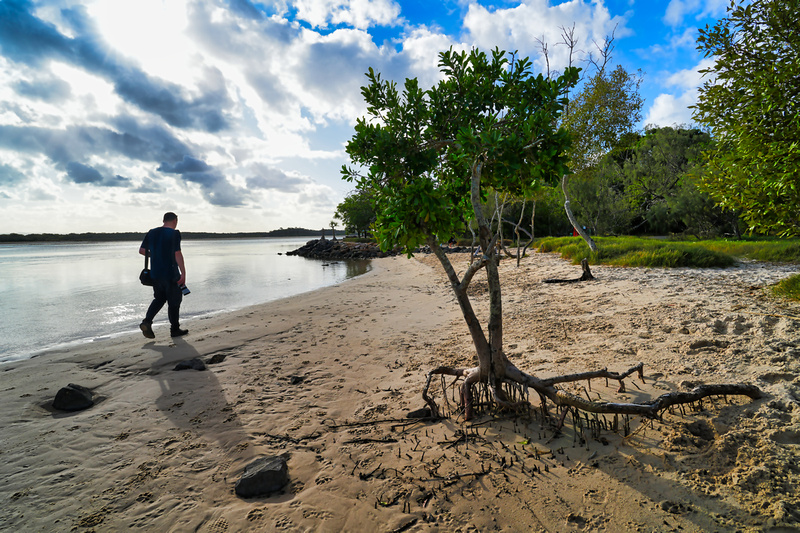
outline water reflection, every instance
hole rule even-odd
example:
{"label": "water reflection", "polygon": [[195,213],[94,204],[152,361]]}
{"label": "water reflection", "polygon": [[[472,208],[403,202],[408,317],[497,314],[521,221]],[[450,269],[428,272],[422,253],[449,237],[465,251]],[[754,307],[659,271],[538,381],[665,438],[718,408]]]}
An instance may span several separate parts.
{"label": "water reflection", "polygon": [[[0,362],[27,356],[46,347],[136,330],[152,297],[152,289],[143,286],[137,281],[143,260],[138,253],[139,241],[138,242],[0,245],[0,315],[3,319],[0,323]],[[306,238],[279,239],[205,240],[184,240],[182,247],[188,274],[187,284],[193,293],[184,298],[181,313],[183,319],[231,310],[291,296],[337,283],[369,271],[369,261],[341,261],[329,262],[284,255],[306,243]],[[157,320],[166,321],[166,313],[162,313]]]}

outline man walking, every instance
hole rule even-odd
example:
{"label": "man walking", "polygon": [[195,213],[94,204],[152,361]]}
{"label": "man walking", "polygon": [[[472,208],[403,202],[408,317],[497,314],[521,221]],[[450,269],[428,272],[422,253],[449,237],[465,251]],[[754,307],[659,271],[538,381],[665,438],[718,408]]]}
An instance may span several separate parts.
{"label": "man walking", "polygon": [[144,238],[140,248],[139,253],[143,255],[149,254],[151,263],[150,269],[153,282],[154,298],[147,311],[144,319],[139,326],[146,338],[156,338],[152,328],[152,323],[155,316],[167,302],[169,320],[171,327],[171,336],[176,337],[186,335],[188,330],[180,328],[179,317],[179,312],[183,294],[181,288],[186,282],[186,273],[181,248],[181,233],[176,229],[178,218],[175,213],[167,212],[163,218],[163,226],[151,229]]}

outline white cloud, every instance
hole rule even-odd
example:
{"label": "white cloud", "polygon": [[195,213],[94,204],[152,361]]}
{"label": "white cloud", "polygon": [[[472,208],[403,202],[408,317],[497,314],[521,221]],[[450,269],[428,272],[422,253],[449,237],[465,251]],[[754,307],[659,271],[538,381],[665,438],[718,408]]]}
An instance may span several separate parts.
{"label": "white cloud", "polygon": [[663,93],[655,97],[645,119],[645,124],[651,124],[659,126],[671,126],[675,124],[692,124],[692,110],[688,108],[697,103],[698,89],[704,78],[699,71],[713,65],[714,59],[702,59],[694,68],[686,69],[664,76],[665,86],[675,88],[674,93]]}
{"label": "white cloud", "polygon": [[690,106],[696,103],[696,91],[687,91],[677,96],[670,94],[662,94],[656,97],[648,112],[647,116],[644,122],[646,125],[665,126],[669,126],[685,124],[690,124],[692,121]]}
{"label": "white cloud", "polygon": [[699,71],[712,67],[715,61],[713,58],[705,58],[693,68],[689,69],[685,69],[675,73],[667,77],[667,83],[672,86],[682,88],[686,90],[695,89],[700,86],[703,76]]}
{"label": "white cloud", "polygon": [[297,18],[304,20],[314,27],[325,28],[330,24],[335,25],[346,24],[358,29],[366,29],[375,25],[387,26],[395,24],[400,13],[400,5],[390,0],[299,0],[294,3],[297,10]]}
{"label": "white cloud", "polygon": [[729,3],[727,0],[671,0],[666,10],[663,18],[666,23],[674,27],[683,25],[686,17],[694,15],[696,20],[706,17],[710,17],[719,18],[724,14]]}
{"label": "white cloud", "polygon": [[[625,26],[626,19],[622,16],[612,16],[601,0],[590,3],[575,0],[552,6],[549,0],[530,0],[512,8],[491,11],[479,4],[471,2],[464,20],[464,27],[478,47],[488,50],[497,46],[508,51],[518,50],[523,56],[537,56],[541,49],[540,40],[547,43],[551,68],[560,70],[567,66],[569,50],[562,42],[562,28],[574,28],[574,35],[578,40],[578,57],[597,52],[594,43],[601,43],[616,30],[615,37],[620,38],[631,33]],[[544,62],[541,58],[537,62],[541,68]]]}

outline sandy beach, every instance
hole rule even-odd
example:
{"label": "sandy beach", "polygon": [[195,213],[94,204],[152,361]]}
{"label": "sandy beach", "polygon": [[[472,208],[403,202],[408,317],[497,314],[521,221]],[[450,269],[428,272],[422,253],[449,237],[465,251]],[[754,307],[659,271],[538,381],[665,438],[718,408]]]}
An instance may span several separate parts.
{"label": "sandy beach", "polygon": [[[625,394],[599,379],[572,388],[593,398],[639,401],[704,383],[744,382],[758,385],[766,395],[761,399],[730,397],[670,411],[658,423],[629,419],[625,433],[604,430],[593,436],[570,418],[559,434],[534,403],[529,413],[427,422],[406,419],[407,412],[424,407],[420,395],[428,369],[444,364],[469,364],[474,360],[469,335],[434,257],[373,259],[373,271],[336,286],[232,313],[188,322],[189,336],[171,340],[165,325],[153,341],[131,334],[0,366],[0,503],[0,531],[368,531],[618,531],[623,532],[800,531],[800,306],[769,298],[764,288],[796,271],[796,267],[749,262],[725,270],[592,268],[596,281],[570,284],[542,284],[545,278],[577,278],[581,269],[551,254],[532,254],[518,268],[513,260],[503,260],[505,346],[510,357],[524,371],[543,377],[599,368],[621,371],[643,361],[646,382],[628,379]],[[246,464],[265,455],[282,455],[288,459],[290,481],[283,491],[266,497],[242,499],[233,490]],[[98,400],[92,408],[70,414],[49,407],[57,391],[71,382],[91,388]],[[485,315],[485,281],[477,276],[472,289],[476,307]],[[208,364],[207,371],[173,370],[177,362],[198,357]],[[453,261],[464,270],[468,257],[456,254]]]}

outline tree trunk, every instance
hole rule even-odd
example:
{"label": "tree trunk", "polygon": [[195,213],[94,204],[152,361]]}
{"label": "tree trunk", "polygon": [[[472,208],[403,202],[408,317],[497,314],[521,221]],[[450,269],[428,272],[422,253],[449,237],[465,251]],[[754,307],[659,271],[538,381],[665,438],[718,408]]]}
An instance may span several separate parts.
{"label": "tree trunk", "polygon": [[449,280],[454,294],[461,310],[475,347],[479,363],[479,368],[487,369],[491,361],[491,354],[490,345],[476,315],[466,292],[467,286],[459,279],[457,274],[449,259],[433,236],[429,236],[427,240],[428,245],[439,260],[444,269]]}
{"label": "tree trunk", "polygon": [[562,178],[562,188],[565,198],[565,202],[564,207],[569,220],[574,229],[579,233],[593,252],[597,252],[597,246],[588,234],[578,223],[571,209],[569,193],[568,192],[568,175],[564,175]]}

